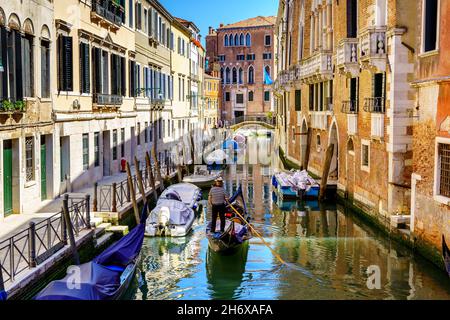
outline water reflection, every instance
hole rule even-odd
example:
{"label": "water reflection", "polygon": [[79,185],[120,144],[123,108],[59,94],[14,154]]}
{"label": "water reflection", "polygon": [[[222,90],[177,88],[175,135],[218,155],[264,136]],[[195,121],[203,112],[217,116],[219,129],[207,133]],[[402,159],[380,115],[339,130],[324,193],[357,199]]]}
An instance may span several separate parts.
{"label": "water reflection", "polygon": [[[191,236],[181,239],[145,239],[140,268],[142,272],[142,286],[133,288],[133,299],[328,299],[450,299],[450,281],[446,274],[409,250],[394,243],[354,215],[334,203],[322,204],[311,200],[303,203],[281,201],[272,193],[271,184],[272,168],[278,166],[273,161],[271,165],[257,164],[241,164],[228,166],[224,177],[226,191],[231,195],[242,185],[254,226],[290,266],[281,265],[259,238],[253,238],[239,255],[230,257],[214,256],[209,252],[204,230],[207,216],[207,208],[196,222]],[[273,154],[272,141],[266,138],[254,138],[257,143],[246,150],[245,157],[265,151]],[[380,271],[381,289],[370,290],[367,285],[367,270],[369,266],[377,266]]]}

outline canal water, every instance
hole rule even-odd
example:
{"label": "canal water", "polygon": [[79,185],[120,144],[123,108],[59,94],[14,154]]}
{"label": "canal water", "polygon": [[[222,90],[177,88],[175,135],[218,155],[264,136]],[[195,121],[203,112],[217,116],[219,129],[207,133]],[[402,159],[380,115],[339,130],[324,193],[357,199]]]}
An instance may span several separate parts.
{"label": "canal water", "polygon": [[[252,224],[288,265],[281,264],[257,236],[233,256],[220,256],[209,251],[205,231],[208,215],[206,208],[197,218],[191,235],[185,238],[145,238],[137,279],[128,298],[138,300],[180,299],[290,299],[450,299],[450,280],[446,274],[424,259],[384,237],[373,228],[364,223],[353,213],[333,203],[322,204],[312,201],[304,203],[280,202],[271,190],[271,176],[278,163],[272,156],[271,162],[231,165],[224,172],[225,188],[230,195],[242,184],[252,220]],[[244,156],[248,158],[262,150],[273,156],[274,142],[270,137],[249,137],[249,146]],[[368,272],[378,278],[368,279]]]}

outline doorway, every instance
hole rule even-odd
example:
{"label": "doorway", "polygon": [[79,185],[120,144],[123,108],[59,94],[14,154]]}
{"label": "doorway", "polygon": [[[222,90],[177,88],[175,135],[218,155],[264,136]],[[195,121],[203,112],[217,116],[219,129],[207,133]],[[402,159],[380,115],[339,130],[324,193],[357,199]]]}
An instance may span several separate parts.
{"label": "doorway", "polygon": [[61,184],[60,187],[60,194],[72,191],[70,189],[70,136],[60,137],[60,170],[61,168],[60,177]]}
{"label": "doorway", "polygon": [[347,191],[347,197],[351,199],[353,198],[354,191],[355,171],[355,152],[354,143],[352,138],[350,138],[347,143],[347,166],[346,170],[347,174],[347,185],[346,189]]}
{"label": "doorway", "polygon": [[110,176],[111,174],[110,166],[111,162],[111,148],[110,143],[111,145],[110,138],[110,131],[104,131],[103,134],[103,176]]}
{"label": "doorway", "polygon": [[47,152],[45,135],[41,135],[41,151],[40,155],[41,173],[41,200],[46,200],[48,196],[47,193]]}
{"label": "doorway", "polygon": [[3,177],[4,209],[4,215],[5,217],[13,213],[13,189],[12,172],[13,174],[12,167],[13,163],[12,154],[12,140],[5,140],[3,143]]}
{"label": "doorway", "polygon": [[339,153],[338,147],[339,149],[338,142],[338,135],[336,123],[334,122],[332,125],[330,133],[330,141],[329,145],[334,145],[333,152],[332,161],[331,161],[329,177],[332,180],[338,180],[339,169],[338,164],[338,151]]}

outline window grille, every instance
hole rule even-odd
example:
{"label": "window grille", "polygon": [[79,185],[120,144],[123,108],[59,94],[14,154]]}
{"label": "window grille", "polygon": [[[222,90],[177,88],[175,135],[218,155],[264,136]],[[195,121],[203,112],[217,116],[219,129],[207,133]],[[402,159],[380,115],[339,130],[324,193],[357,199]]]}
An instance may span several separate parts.
{"label": "window grille", "polygon": [[439,149],[440,171],[440,186],[439,191],[440,195],[447,197],[450,197],[450,144],[439,144]]}
{"label": "window grille", "polygon": [[27,182],[35,180],[34,179],[34,138],[32,137],[27,137],[25,141],[26,145],[26,180]]}

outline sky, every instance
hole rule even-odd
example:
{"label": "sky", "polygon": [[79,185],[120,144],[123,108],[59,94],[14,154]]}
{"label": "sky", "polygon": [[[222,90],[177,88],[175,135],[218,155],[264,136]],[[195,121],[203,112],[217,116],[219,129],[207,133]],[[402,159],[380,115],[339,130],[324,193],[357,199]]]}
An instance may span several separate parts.
{"label": "sky", "polygon": [[208,27],[218,28],[221,23],[227,24],[236,22],[261,15],[262,16],[276,16],[278,8],[278,0],[190,0],[158,0],[173,16],[192,21],[198,26],[201,31],[202,39],[202,43],[204,44],[205,37],[208,33]]}

